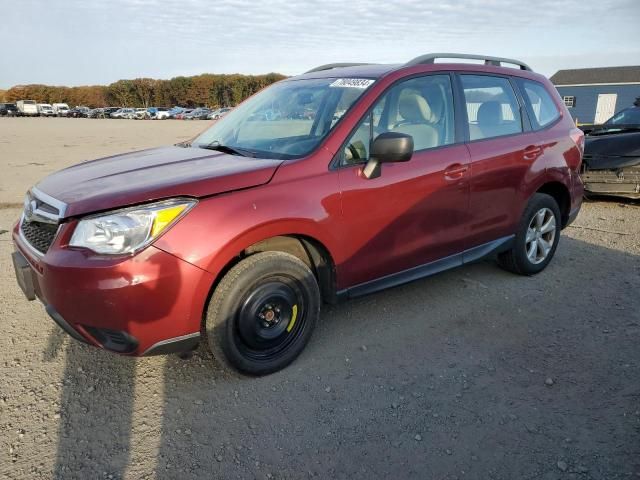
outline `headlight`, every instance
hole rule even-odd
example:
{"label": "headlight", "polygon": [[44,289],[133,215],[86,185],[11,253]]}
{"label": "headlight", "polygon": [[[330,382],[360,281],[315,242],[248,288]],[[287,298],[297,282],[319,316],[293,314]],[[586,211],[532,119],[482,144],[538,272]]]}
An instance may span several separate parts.
{"label": "headlight", "polygon": [[86,248],[100,254],[131,254],[147,246],[163,232],[189,211],[196,204],[196,200],[175,199],[142,206],[134,207],[83,219],[78,223],[70,241],[69,246]]}

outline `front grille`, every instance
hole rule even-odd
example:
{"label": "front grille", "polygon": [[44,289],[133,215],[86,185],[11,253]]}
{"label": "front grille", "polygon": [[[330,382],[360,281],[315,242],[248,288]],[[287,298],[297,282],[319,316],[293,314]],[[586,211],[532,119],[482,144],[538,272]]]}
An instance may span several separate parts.
{"label": "front grille", "polygon": [[33,221],[28,221],[24,220],[21,225],[21,230],[24,237],[31,246],[38,251],[43,254],[47,252],[54,239],[58,229],[58,225]]}

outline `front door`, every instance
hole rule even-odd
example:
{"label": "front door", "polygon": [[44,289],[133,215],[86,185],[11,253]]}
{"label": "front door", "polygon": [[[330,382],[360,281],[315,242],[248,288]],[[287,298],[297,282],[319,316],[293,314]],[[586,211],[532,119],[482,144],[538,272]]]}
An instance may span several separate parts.
{"label": "front door", "polygon": [[[346,259],[338,266],[345,285],[352,286],[428,263],[464,250],[469,194],[469,170],[470,158],[467,148],[462,144],[455,144],[453,100],[450,75],[429,75],[400,82],[388,90],[364,119],[345,145],[338,172],[340,185],[343,217],[342,241],[347,251]],[[410,134],[414,141],[414,154],[409,162],[383,164],[380,178],[368,179],[363,176],[362,169],[367,160],[371,142],[379,134],[388,131]]]}
{"label": "front door", "polygon": [[597,101],[596,112],[594,120],[594,124],[602,124],[611,118],[615,114],[615,110],[617,98],[617,94],[599,94]]}

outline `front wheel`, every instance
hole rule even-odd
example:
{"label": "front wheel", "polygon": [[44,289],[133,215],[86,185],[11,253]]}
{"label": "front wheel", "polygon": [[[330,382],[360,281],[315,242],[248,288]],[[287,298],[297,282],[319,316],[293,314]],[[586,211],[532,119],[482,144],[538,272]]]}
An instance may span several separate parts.
{"label": "front wheel", "polygon": [[216,288],[209,305],[206,320],[208,342],[213,354],[221,364],[251,375],[264,375],[280,370],[292,362],[303,350],[310,338],[318,320],[321,301],[319,288],[312,270],[298,258],[284,252],[263,252],[248,257],[240,262],[227,273]]}
{"label": "front wheel", "polygon": [[523,214],[514,242],[512,249],[499,255],[498,262],[504,269],[522,275],[532,275],[540,272],[547,266],[553,257],[559,241],[561,226],[561,217],[558,205],[554,198],[546,194],[536,193],[530,200]]}

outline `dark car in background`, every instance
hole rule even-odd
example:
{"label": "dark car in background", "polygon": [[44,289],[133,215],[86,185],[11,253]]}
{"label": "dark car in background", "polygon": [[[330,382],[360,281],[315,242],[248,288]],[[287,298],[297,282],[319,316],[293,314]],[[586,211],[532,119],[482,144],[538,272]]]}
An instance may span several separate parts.
{"label": "dark car in background", "polygon": [[89,107],[83,106],[78,106],[68,111],[67,117],[76,118],[87,118],[90,111]]}
{"label": "dark car in background", "polygon": [[0,103],[0,116],[18,116],[21,114],[20,113],[16,105],[12,103]]}
{"label": "dark car in background", "polygon": [[86,114],[86,118],[102,118],[103,114],[103,108],[97,108],[89,110]]}
{"label": "dark car in background", "polygon": [[585,139],[585,151],[582,170],[582,176],[586,194],[605,195],[610,195],[636,199],[640,198],[640,107],[636,106],[620,111],[605,123],[596,127],[588,133]]}

